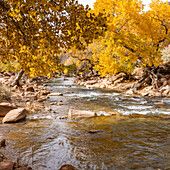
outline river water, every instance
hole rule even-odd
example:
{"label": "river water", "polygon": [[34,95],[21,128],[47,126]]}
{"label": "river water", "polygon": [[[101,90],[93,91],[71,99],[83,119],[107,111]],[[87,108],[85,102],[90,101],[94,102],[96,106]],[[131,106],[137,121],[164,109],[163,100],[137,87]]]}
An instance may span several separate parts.
{"label": "river water", "polygon": [[[118,112],[127,115],[134,113],[149,115],[160,115],[169,114],[169,109],[170,99],[154,98],[150,99],[138,96],[125,95],[114,91],[99,89],[88,89],[75,85],[72,78],[65,81],[61,78],[48,83],[48,87],[55,93],[62,93],[64,96],[52,96],[45,102],[53,111],[37,113],[29,115],[26,121],[14,124],[0,124],[0,138],[5,138],[7,142],[7,146],[0,151],[7,157],[14,161],[18,161],[21,165],[28,165],[37,170],[56,170],[65,164],[70,164],[82,170],[133,169],[170,169],[170,136],[169,132],[170,126],[170,121],[165,117],[161,118],[152,116],[148,117],[119,117],[109,116],[108,112]],[[85,110],[91,110],[97,112],[100,116],[91,118],[78,120],[58,119],[58,117],[67,116],[69,108]],[[157,108],[152,106],[159,102],[165,103],[166,107]],[[55,102],[63,103],[63,105],[49,105]],[[99,133],[88,133],[92,130],[99,130]]]}

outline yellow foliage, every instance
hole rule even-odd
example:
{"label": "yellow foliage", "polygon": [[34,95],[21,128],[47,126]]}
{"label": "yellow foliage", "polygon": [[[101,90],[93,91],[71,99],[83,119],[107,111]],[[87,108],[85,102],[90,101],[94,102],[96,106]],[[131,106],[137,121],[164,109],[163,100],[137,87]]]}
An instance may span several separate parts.
{"label": "yellow foliage", "polygon": [[55,1],[43,0],[2,0],[0,3],[0,59],[3,62],[10,61],[14,61],[19,64],[18,69],[22,69],[31,77],[38,75],[51,75],[60,67],[59,58],[60,48],[69,48],[74,45],[77,48],[83,48],[82,40],[87,44],[91,42],[95,38],[102,34],[102,29],[99,28],[103,25],[105,19],[101,16],[97,16],[93,15],[87,16],[89,9],[85,8],[74,0]]}
{"label": "yellow foliage", "polygon": [[170,7],[168,3],[164,3],[160,0],[153,0],[150,5],[151,9],[148,11],[143,11],[143,5],[141,0],[119,0],[121,1],[113,0],[96,0],[94,7],[94,11],[96,15],[103,13],[107,18],[107,30],[104,37],[102,37],[97,41],[101,42],[93,49],[93,57],[98,63],[94,68],[99,71],[103,77],[107,74],[114,74],[121,71],[131,72],[137,61],[138,61],[142,67],[154,65],[157,66],[162,62],[161,55],[161,49],[162,49],[169,44],[170,36],[169,32],[170,26]]}

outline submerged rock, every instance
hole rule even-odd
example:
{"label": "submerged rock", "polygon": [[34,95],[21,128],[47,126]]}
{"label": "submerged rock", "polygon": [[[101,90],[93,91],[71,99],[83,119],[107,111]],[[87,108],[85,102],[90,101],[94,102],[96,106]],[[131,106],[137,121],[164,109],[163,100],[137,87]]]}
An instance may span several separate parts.
{"label": "submerged rock", "polygon": [[3,147],[7,146],[6,145],[6,143],[5,139],[1,139],[3,140],[0,140],[0,148]]}
{"label": "submerged rock", "polygon": [[68,118],[73,119],[84,118],[96,116],[98,115],[96,113],[91,111],[81,110],[70,109],[68,114]]}
{"label": "submerged rock", "polygon": [[79,170],[71,165],[67,164],[66,164],[64,166],[63,164],[59,170]]}
{"label": "submerged rock", "polygon": [[90,134],[103,133],[106,131],[100,130],[90,130],[90,131],[86,133]]}
{"label": "submerged rock", "polygon": [[33,86],[30,86],[26,88],[25,91],[30,92],[34,92],[35,90]]}
{"label": "submerged rock", "polygon": [[47,96],[63,96],[63,94],[61,93],[51,93]]}
{"label": "submerged rock", "polygon": [[4,162],[0,162],[0,170],[13,170],[14,164],[14,162],[8,161],[2,161]]}
{"label": "submerged rock", "polygon": [[20,168],[15,168],[15,170],[32,170],[32,168],[30,167],[18,167]]}
{"label": "submerged rock", "polygon": [[17,108],[14,104],[6,103],[0,103],[0,116],[4,116],[10,111],[14,109],[18,109]]}
{"label": "submerged rock", "polygon": [[3,118],[2,122],[5,123],[10,123],[19,122],[17,121],[25,119],[28,112],[27,110],[23,108],[18,108],[20,109],[16,109],[12,110],[6,114],[7,115]]}

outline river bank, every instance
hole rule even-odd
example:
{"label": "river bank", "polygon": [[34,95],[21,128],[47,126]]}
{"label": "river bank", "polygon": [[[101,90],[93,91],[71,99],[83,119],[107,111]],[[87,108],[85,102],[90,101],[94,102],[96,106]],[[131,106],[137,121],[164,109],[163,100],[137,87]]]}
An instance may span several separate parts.
{"label": "river bank", "polygon": [[[90,74],[82,75],[76,78],[75,77],[74,83],[78,84],[79,85],[84,86],[87,88],[97,88],[114,90],[119,92],[122,93],[130,95],[136,95],[152,97],[170,97],[170,75],[167,69],[168,68],[170,67],[169,63],[165,66],[167,67],[166,69],[162,71],[162,74],[158,73],[151,76],[155,77],[156,81],[152,83],[153,79],[154,78],[147,77],[142,68],[136,68],[130,76],[123,72],[116,75],[110,76],[100,77],[99,75],[95,74]],[[164,67],[163,65],[162,68]]]}

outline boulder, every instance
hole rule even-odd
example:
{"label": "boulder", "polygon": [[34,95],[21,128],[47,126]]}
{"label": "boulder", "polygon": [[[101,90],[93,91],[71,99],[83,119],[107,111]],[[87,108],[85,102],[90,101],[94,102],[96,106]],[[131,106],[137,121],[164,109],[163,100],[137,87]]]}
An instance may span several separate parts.
{"label": "boulder", "polygon": [[106,131],[100,130],[91,130],[86,133],[90,134],[103,133]]}
{"label": "boulder", "polygon": [[13,170],[14,164],[13,162],[9,161],[2,161],[4,162],[0,162],[0,170]]}
{"label": "boulder", "polygon": [[98,80],[88,80],[90,81],[86,81],[85,84],[86,85],[92,85],[98,82],[96,81]]}
{"label": "boulder", "polygon": [[133,89],[129,89],[131,90],[126,91],[126,94],[131,95],[133,95],[134,94]]}
{"label": "boulder", "polygon": [[81,110],[70,109],[68,114],[68,118],[73,119],[81,118],[85,118],[90,117],[97,116],[97,113],[91,111]]}
{"label": "boulder", "polygon": [[0,148],[3,147],[7,146],[6,145],[6,143],[5,139],[1,139],[3,140],[0,140]]}
{"label": "boulder", "polygon": [[0,116],[4,116],[10,111],[17,108],[14,104],[6,103],[0,103]]}
{"label": "boulder", "polygon": [[18,108],[20,109],[16,109],[12,110],[6,114],[7,115],[3,118],[2,122],[5,123],[10,123],[19,122],[17,121],[25,119],[28,112],[27,110],[23,108]]}
{"label": "boulder", "polygon": [[15,170],[32,170],[32,168],[30,167],[18,167],[20,168],[15,168]]}
{"label": "boulder", "polygon": [[43,91],[42,94],[43,95],[47,95],[51,93],[52,92],[47,91]]}
{"label": "boulder", "polygon": [[67,164],[66,164],[64,166],[63,164],[59,170],[79,170],[71,165]]}
{"label": "boulder", "polygon": [[142,68],[140,68],[136,67],[132,73],[132,76],[137,79],[141,78],[140,77],[144,76],[144,72]]}
{"label": "boulder", "polygon": [[63,94],[61,93],[51,93],[47,96],[63,96]]}
{"label": "boulder", "polygon": [[33,86],[28,86],[30,87],[26,87],[25,91],[30,92],[34,92],[35,91]]}

